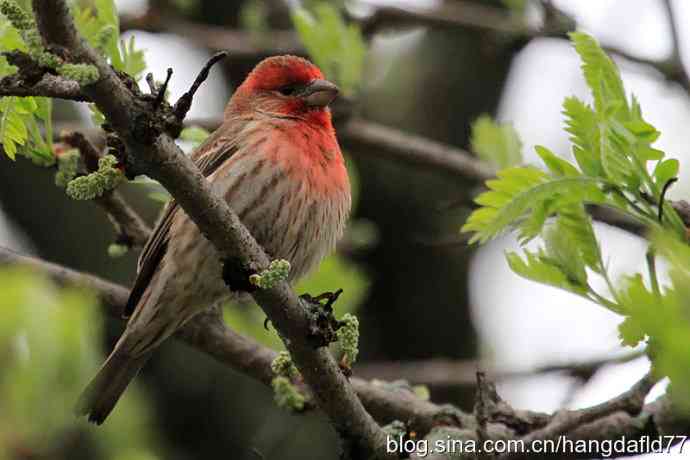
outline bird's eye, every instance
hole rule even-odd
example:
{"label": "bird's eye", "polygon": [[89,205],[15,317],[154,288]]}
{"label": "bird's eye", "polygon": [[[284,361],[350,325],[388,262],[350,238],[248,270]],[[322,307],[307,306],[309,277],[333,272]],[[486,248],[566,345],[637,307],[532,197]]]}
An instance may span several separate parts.
{"label": "bird's eye", "polygon": [[295,85],[285,85],[278,90],[282,95],[287,96],[293,95],[296,91],[296,89],[297,89]]}

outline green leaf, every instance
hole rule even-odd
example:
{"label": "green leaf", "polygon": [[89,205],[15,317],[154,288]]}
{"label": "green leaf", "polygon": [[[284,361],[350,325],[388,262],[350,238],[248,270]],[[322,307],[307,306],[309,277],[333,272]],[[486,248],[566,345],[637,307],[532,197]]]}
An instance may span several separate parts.
{"label": "green leaf", "polygon": [[[535,168],[523,167],[525,168],[511,168],[498,172],[498,180],[489,180],[486,184],[490,190],[480,195],[475,201],[483,206],[473,212],[461,230],[463,232],[475,232],[470,241],[472,243],[478,241],[483,243],[499,235],[510,227],[519,227],[519,220],[532,210],[537,209],[547,200],[554,200],[554,209],[576,203],[602,203],[606,198],[599,188],[600,180],[581,176],[575,177],[562,177],[550,179],[545,173]],[[530,233],[534,233],[534,228],[530,228]],[[522,239],[528,238],[525,234]]]}
{"label": "green leaf", "polygon": [[566,120],[566,131],[571,134],[570,141],[574,144],[573,149],[574,156],[580,168],[584,174],[594,177],[603,176],[603,169],[601,164],[600,143],[600,132],[596,115],[594,111],[587,105],[576,97],[569,97],[564,100],[563,107],[563,113]]}
{"label": "green leaf", "polygon": [[585,290],[587,285],[587,275],[584,261],[576,244],[570,240],[569,235],[562,231],[558,222],[549,226],[544,233],[545,256],[553,265],[558,267],[562,273],[566,275],[569,283]]}
{"label": "green leaf", "polygon": [[365,43],[357,23],[346,24],[337,8],[325,2],[318,2],[314,8],[314,14],[303,8],[295,8],[292,13],[292,22],[309,55],[327,76],[333,79],[338,83],[345,95],[352,96],[359,88],[363,72],[366,49]]}
{"label": "green leaf", "polygon": [[203,142],[210,134],[208,131],[201,127],[197,126],[190,126],[182,130],[180,134],[180,139],[186,141],[190,142],[197,146]]}
{"label": "green leaf", "polygon": [[540,283],[549,285],[575,293],[579,295],[586,295],[586,290],[582,286],[574,282],[563,272],[561,268],[551,261],[543,254],[539,254],[528,251],[524,251],[525,257],[524,259],[514,252],[510,252],[505,255],[509,266],[513,272],[524,278]]}
{"label": "green leaf", "polygon": [[659,161],[664,157],[665,153],[658,149],[653,148],[647,145],[640,145],[635,151],[637,156],[640,160],[644,162],[649,161]]}
{"label": "green leaf", "polygon": [[78,31],[92,47],[99,47],[99,36],[101,29],[107,24],[102,24],[94,14],[92,9],[88,7],[81,8],[76,2],[73,6],[73,17]]}
{"label": "green leaf", "polygon": [[135,46],[135,37],[132,35],[127,43],[123,41],[120,42],[120,53],[121,51],[123,61],[121,70],[132,76],[136,80],[140,79],[147,66],[143,50],[137,50]]}
{"label": "green leaf", "polygon": [[[0,343],[2,371],[0,378],[0,424],[3,428],[1,451],[8,453],[7,427],[11,429],[12,439],[21,439],[22,444],[30,445],[32,452],[52,458],[64,446],[65,434],[80,424],[75,421],[72,408],[76,397],[103,362],[101,350],[103,320],[96,296],[83,288],[69,288],[58,286],[46,277],[27,267],[1,267],[0,272],[0,312]],[[154,449],[157,442],[147,404],[148,399],[139,393],[138,384],[134,381],[116,410],[96,436],[88,437],[90,445],[108,459],[156,458],[141,455],[148,449]],[[4,454],[0,454],[3,459],[9,458]]]}
{"label": "green leaf", "polygon": [[618,331],[622,344],[632,347],[636,346],[648,335],[658,335],[654,332],[662,327],[661,322],[667,311],[663,304],[672,299],[668,295],[658,296],[646,287],[641,274],[637,273],[633,275],[624,277],[619,293],[620,300],[627,315],[625,319],[618,327]]}
{"label": "green leaf", "polygon": [[640,172],[632,162],[626,152],[631,145],[621,140],[621,134],[609,129],[602,123],[600,127],[601,157],[601,161],[605,174],[614,182],[618,184],[625,185],[634,190],[638,188],[643,179],[640,175]]}
{"label": "green leaf", "polygon": [[135,49],[134,36],[126,43],[120,39],[119,30],[119,20],[116,8],[113,0],[94,0],[94,8],[74,6],[73,16],[78,29],[82,36],[95,48],[101,51],[104,56],[108,59],[115,69],[127,73],[136,80],[140,78],[146,67],[143,51]]}
{"label": "green leaf", "polygon": [[527,0],[502,0],[502,3],[513,13],[520,14],[524,13],[527,4]]}
{"label": "green leaf", "polygon": [[618,325],[619,337],[623,345],[631,347],[635,347],[645,339],[646,335],[641,324],[632,317],[627,317]]}
{"label": "green leaf", "polygon": [[499,168],[504,168],[516,165],[522,161],[522,156],[521,152],[522,144],[519,137],[512,124],[506,123],[499,124],[494,121],[487,115],[481,115],[472,125],[471,142],[472,150],[482,159],[493,164]]}
{"label": "green leaf", "polygon": [[[27,48],[19,32],[11,24],[9,20],[4,20],[2,16],[0,16],[0,50],[4,51],[17,50],[26,52]],[[9,64],[4,56],[0,56],[0,78],[12,74],[16,71],[16,67],[9,65]]]}
{"label": "green leaf", "polygon": [[572,247],[576,250],[586,266],[599,273],[603,273],[605,268],[601,264],[602,258],[600,248],[593,229],[592,220],[585,210],[583,204],[576,204],[559,209],[557,220],[557,229],[569,242]]}
{"label": "green leaf", "polygon": [[587,83],[592,93],[596,112],[600,114],[608,113],[612,114],[621,113],[627,114],[629,111],[623,86],[618,69],[610,58],[602,49],[594,38],[582,32],[571,32],[569,36],[582,61],[582,69]]}
{"label": "green leaf", "polygon": [[657,184],[662,187],[671,179],[678,176],[679,168],[679,160],[671,158],[662,161],[657,164],[654,170],[653,175]]}
{"label": "green leaf", "polygon": [[641,141],[652,143],[657,140],[661,133],[652,125],[642,119],[640,114],[631,120],[624,123],[625,128],[629,130],[635,137]]}
{"label": "green leaf", "polygon": [[6,154],[10,159],[14,160],[18,151],[18,146],[24,146],[28,138],[28,132],[24,122],[26,112],[18,97],[4,97],[0,99],[0,141]]}
{"label": "green leaf", "polygon": [[549,170],[552,173],[556,176],[576,176],[581,174],[576,167],[558,156],[545,147],[537,145],[535,146],[535,150]]}

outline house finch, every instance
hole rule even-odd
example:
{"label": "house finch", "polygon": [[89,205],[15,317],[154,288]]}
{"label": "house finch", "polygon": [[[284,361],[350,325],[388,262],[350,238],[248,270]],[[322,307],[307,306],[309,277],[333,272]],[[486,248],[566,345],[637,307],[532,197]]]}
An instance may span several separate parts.
{"label": "house finch", "polygon": [[[291,264],[289,280],[293,281],[304,275],[332,250],[343,231],[351,203],[349,180],[327,106],[338,94],[337,87],[324,79],[322,72],[307,60],[292,56],[278,56],[260,62],[233,95],[225,110],[223,123],[191,156],[210,182],[213,192],[223,197],[271,258],[288,260]],[[171,201],[167,206],[139,260],[137,277],[128,302],[126,315],[131,315],[124,332],[103,366],[81,395],[76,410],[79,415],[88,415],[90,421],[100,424],[105,420],[128,385],[158,346],[199,312],[218,302],[240,294],[231,292],[222,280],[220,255],[180,207]]]}

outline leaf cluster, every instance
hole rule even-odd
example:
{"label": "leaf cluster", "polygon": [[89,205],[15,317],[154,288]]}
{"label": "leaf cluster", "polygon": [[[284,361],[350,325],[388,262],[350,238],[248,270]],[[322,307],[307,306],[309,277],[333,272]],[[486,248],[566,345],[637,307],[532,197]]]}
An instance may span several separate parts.
{"label": "leaf cluster", "polygon": [[[39,165],[52,166],[55,162],[53,147],[52,116],[52,100],[41,97],[12,97],[0,97],[0,144],[8,157],[14,160],[17,154],[24,155]],[[97,69],[92,65],[64,62],[62,58],[44,49],[32,13],[24,6],[12,0],[0,0],[0,53],[19,51],[26,53],[42,66],[50,69],[66,78],[77,81],[81,85],[88,85],[100,78]],[[113,0],[93,0],[93,6],[83,7],[76,3],[72,7],[76,25],[82,34],[117,70],[125,72],[136,78],[140,77],[146,66],[142,50],[136,50],[133,37],[127,44],[119,38],[119,21]],[[5,56],[0,54],[0,78],[15,74],[18,69],[9,64]],[[94,107],[95,119],[103,121]]]}
{"label": "leaf cluster", "polygon": [[522,144],[520,138],[511,123],[497,123],[491,119],[488,115],[482,115],[472,124],[470,140],[473,152],[483,160],[488,162],[499,168],[505,168],[519,164],[522,160]]}
{"label": "leaf cluster", "polygon": [[[572,33],[570,38],[582,62],[582,72],[591,92],[593,104],[589,104],[575,97],[568,97],[563,104],[564,123],[572,145],[574,164],[542,146],[534,147],[545,168],[509,167],[499,172],[496,178],[486,182],[487,190],[475,199],[479,206],[469,217],[461,231],[473,233],[470,241],[484,243],[509,231],[515,232],[523,246],[539,236],[541,243],[536,250],[524,249],[523,254],[507,253],[507,261],[511,269],[520,276],[580,295],[624,316],[620,331],[622,343],[633,346],[644,340],[660,373],[671,376],[676,388],[690,381],[690,376],[678,372],[678,362],[687,362],[690,348],[690,308],[688,295],[690,258],[686,229],[674,209],[664,201],[663,192],[679,171],[678,160],[665,158],[665,153],[652,146],[661,133],[643,117],[641,106],[634,96],[627,96],[617,67],[593,38],[583,33]],[[646,288],[643,274],[631,274],[618,286],[610,279],[590,217],[586,211],[589,205],[604,206],[627,216],[649,229],[655,236],[648,250],[648,281],[653,288]],[[506,142],[500,143],[501,133],[485,119],[475,124],[473,138],[474,148],[481,156],[498,164],[507,164]],[[657,253],[670,262],[670,286],[659,288],[655,259]],[[595,292],[590,281],[593,276],[604,278],[608,288],[608,293]],[[684,395],[690,395],[689,388],[683,387]]]}
{"label": "leaf cluster", "polygon": [[76,2],[73,7],[73,14],[78,31],[86,39],[89,44],[102,53],[116,70],[127,73],[137,81],[141,78],[146,67],[144,52],[136,49],[134,36],[130,37],[129,41],[125,42],[120,36],[119,17],[113,0],[93,0],[92,5],[82,7]]}
{"label": "leaf cluster", "polygon": [[125,180],[124,174],[118,167],[118,160],[112,155],[106,155],[98,160],[98,170],[89,174],[75,178],[68,183],[66,188],[66,192],[69,197],[76,200],[90,200],[101,196],[106,192],[112,190]]}

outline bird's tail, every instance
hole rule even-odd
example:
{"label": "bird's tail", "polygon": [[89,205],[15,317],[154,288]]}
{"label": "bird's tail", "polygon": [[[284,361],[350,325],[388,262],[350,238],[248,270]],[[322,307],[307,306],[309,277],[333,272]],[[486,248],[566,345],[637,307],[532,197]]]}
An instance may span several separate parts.
{"label": "bird's tail", "polygon": [[97,374],[90,382],[80,396],[75,407],[75,413],[79,416],[88,416],[89,421],[99,425],[104,421],[113,409],[127,387],[132,380],[151,356],[150,350],[134,357],[127,349],[131,348],[126,344],[128,338],[126,331]]}

